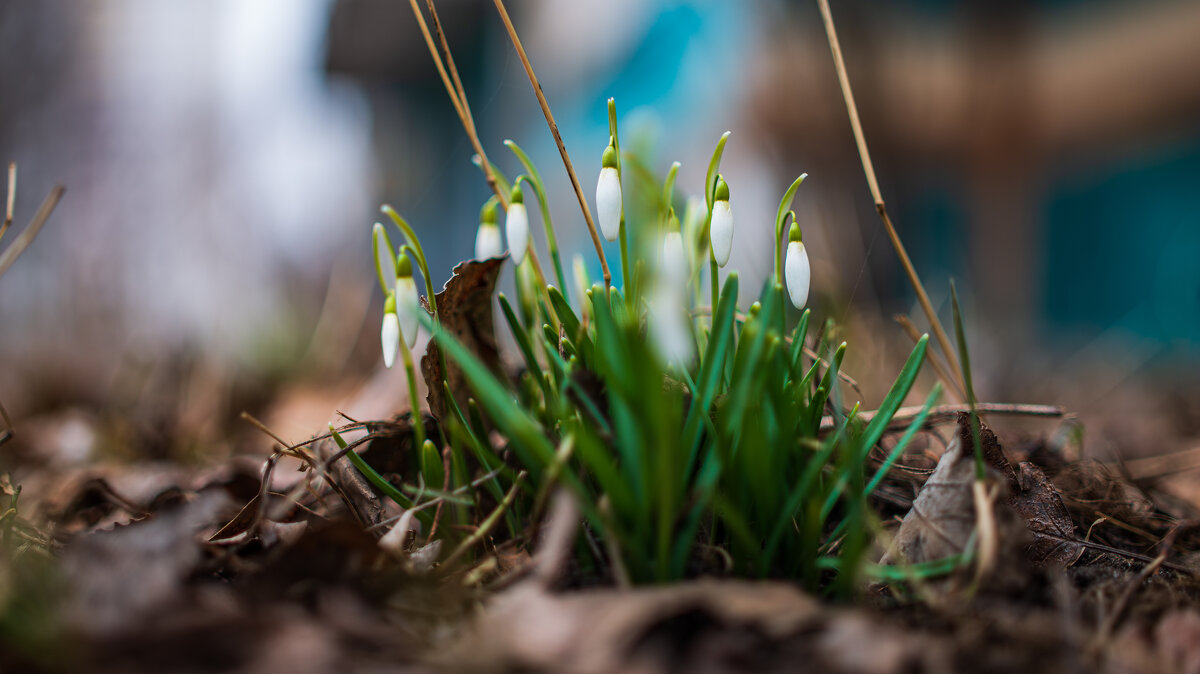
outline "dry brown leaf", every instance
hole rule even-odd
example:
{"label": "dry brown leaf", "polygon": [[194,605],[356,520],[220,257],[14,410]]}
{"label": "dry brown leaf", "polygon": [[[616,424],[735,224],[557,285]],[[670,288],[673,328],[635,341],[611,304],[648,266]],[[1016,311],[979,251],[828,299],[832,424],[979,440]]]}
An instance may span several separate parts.
{"label": "dry brown leaf", "polygon": [[1051,564],[1069,566],[1075,563],[1084,551],[1084,546],[1079,542],[1072,519],[1051,481],[1040,468],[1029,462],[1019,464],[1018,481],[1018,490],[1008,501],[1020,515],[1033,536],[1033,541],[1026,547],[1026,554],[1031,561],[1038,565]]}
{"label": "dry brown leaf", "polygon": [[[954,439],[907,514],[882,563],[904,560],[913,563],[935,560],[964,552],[975,526],[972,492],[974,474],[973,439],[968,415],[961,414]],[[1024,462],[1014,471],[995,435],[986,425],[981,422],[979,436],[985,463],[1002,484],[1008,506],[1019,515],[1031,537],[1010,529],[1000,533],[1008,539],[1001,542],[1010,545],[1026,540],[1025,556],[1036,565],[1053,564],[1069,566],[1081,556],[1084,547],[1076,535],[1073,522],[1055,487],[1044,473],[1032,463]]]}
{"label": "dry brown leaf", "polygon": [[[499,356],[494,328],[492,301],[500,268],[506,258],[492,258],[484,261],[468,260],[457,265],[442,291],[436,294],[436,298],[441,326],[455,337],[493,371],[499,372]],[[470,389],[460,369],[452,362],[446,361],[447,372],[443,373],[437,343],[431,340],[425,355],[421,358],[421,369],[428,391],[427,401],[431,412],[437,419],[444,421],[449,410],[442,385],[444,373],[453,397],[465,411]]]}

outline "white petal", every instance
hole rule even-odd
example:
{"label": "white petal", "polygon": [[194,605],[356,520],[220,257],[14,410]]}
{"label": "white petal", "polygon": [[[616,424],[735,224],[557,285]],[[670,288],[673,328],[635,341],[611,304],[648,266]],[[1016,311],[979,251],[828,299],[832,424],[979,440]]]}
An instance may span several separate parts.
{"label": "white petal", "polygon": [[690,362],[694,354],[694,345],[690,327],[684,312],[683,287],[660,283],[656,287],[652,300],[649,329],[651,342],[659,356],[668,364],[683,366]]}
{"label": "white petal", "polygon": [[601,169],[596,190],[596,199],[598,222],[602,235],[609,241],[615,241],[619,235],[620,220],[622,205],[622,196],[619,176],[615,168],[609,167]]}
{"label": "white petal", "polygon": [[799,241],[793,241],[788,244],[784,268],[786,284],[790,299],[795,308],[802,309],[806,303],[810,287],[810,265],[808,256],[803,243]]}
{"label": "white petal", "polygon": [[723,267],[727,264],[731,252],[733,236],[733,220],[729,202],[721,199],[714,204],[710,228],[710,236],[713,255],[718,265]]}
{"label": "white petal", "polygon": [[481,260],[497,257],[503,255],[503,244],[499,228],[493,224],[484,224],[479,227],[475,244],[475,258]]}
{"label": "white petal", "polygon": [[662,242],[662,260],[660,272],[660,279],[664,283],[682,288],[687,285],[689,278],[688,264],[684,250],[680,232],[668,232]]}
{"label": "white petal", "polygon": [[381,331],[381,341],[385,366],[390,369],[393,366],[399,346],[399,342],[400,328],[398,318],[395,313],[388,312],[384,314]]}
{"label": "white petal", "polygon": [[529,230],[527,210],[523,203],[510,204],[506,214],[506,230],[509,250],[515,265],[520,265],[526,254],[529,243]]}
{"label": "white petal", "polygon": [[420,310],[416,286],[412,277],[396,278],[395,294],[397,314],[400,328],[406,343],[410,349],[415,345],[419,323],[417,312]]}

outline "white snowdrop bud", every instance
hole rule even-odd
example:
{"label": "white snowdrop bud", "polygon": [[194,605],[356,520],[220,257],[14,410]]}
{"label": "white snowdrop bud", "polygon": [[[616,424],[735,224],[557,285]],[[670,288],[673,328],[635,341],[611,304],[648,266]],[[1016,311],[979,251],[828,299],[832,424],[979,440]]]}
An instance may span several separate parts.
{"label": "white snowdrop bud", "polygon": [[528,215],[524,202],[520,179],[512,189],[510,201],[506,215],[506,228],[509,250],[515,265],[520,265],[525,258],[529,244],[529,232]]}
{"label": "white snowdrop bud", "polygon": [[620,179],[617,169],[617,157],[614,143],[610,138],[610,143],[603,153],[602,160],[602,167],[599,177],[596,190],[596,200],[599,228],[607,241],[615,241],[619,235],[622,206],[622,197]]}
{"label": "white snowdrop bud", "polygon": [[650,310],[648,330],[652,346],[663,361],[672,366],[685,367],[692,360],[695,350],[689,322],[686,316],[685,287],[660,281],[656,284],[650,303]]}
{"label": "white snowdrop bud", "polygon": [[402,252],[397,257],[396,266],[397,274],[395,284],[395,307],[401,333],[407,346],[411,349],[415,344],[419,322],[418,318],[419,306],[417,289],[412,274],[412,262],[406,253]]}
{"label": "white snowdrop bud", "polygon": [[789,240],[786,252],[784,269],[786,285],[790,300],[795,308],[801,309],[805,306],[809,292],[811,271],[809,259],[804,245],[801,239],[800,229],[794,221],[789,231]]}
{"label": "white snowdrop bud", "polygon": [[480,222],[475,243],[475,259],[482,260],[503,255],[503,244],[501,234],[498,227],[496,200],[494,196],[486,202],[480,213]]}
{"label": "white snowdrop bud", "polygon": [[662,243],[662,259],[660,271],[660,280],[664,283],[677,286],[681,288],[686,287],[690,275],[681,235],[679,231],[669,231],[665,236]]}
{"label": "white snowdrop bud", "polygon": [[393,293],[389,293],[385,303],[381,332],[381,342],[385,366],[390,369],[393,365],[399,348],[400,332],[400,327],[396,309],[396,301]]}
{"label": "white snowdrop bud", "polygon": [[710,228],[710,238],[713,256],[718,265],[723,267],[727,264],[731,252],[733,237],[733,219],[729,201],[729,188],[722,176],[718,176],[715,201],[713,207]]}

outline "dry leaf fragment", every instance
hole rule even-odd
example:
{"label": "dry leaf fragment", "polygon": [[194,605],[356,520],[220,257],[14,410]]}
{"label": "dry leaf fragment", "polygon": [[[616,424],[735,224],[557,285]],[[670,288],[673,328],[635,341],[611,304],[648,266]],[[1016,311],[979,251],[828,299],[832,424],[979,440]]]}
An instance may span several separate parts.
{"label": "dry leaf fragment", "polygon": [[[457,265],[442,291],[436,294],[440,324],[493,371],[500,372],[499,355],[494,328],[492,301],[500,268],[506,258],[492,258],[487,260],[468,260]],[[447,372],[443,373],[439,349],[432,339],[421,361],[421,370],[428,390],[427,401],[431,412],[438,420],[445,420],[449,410],[442,385],[443,375],[455,400],[465,410],[470,389],[460,369],[452,362],[446,361]]]}

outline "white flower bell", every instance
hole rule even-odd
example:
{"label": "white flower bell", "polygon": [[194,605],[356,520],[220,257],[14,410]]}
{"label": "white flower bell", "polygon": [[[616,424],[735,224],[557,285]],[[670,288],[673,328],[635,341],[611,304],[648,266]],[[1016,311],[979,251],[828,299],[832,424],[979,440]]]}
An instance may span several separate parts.
{"label": "white flower bell", "polygon": [[602,167],[598,180],[596,191],[596,200],[598,223],[602,234],[608,242],[615,241],[619,236],[622,207],[622,196],[620,178],[617,168],[617,155],[614,142],[610,137],[610,142],[602,157]]}
{"label": "white flower bell", "polygon": [[667,232],[662,241],[661,258],[659,273],[659,278],[662,283],[681,288],[685,287],[690,279],[690,275],[688,262],[679,228],[679,223],[673,209],[669,212]]}
{"label": "white flower bell", "polygon": [[415,344],[419,323],[418,314],[420,310],[417,290],[412,273],[412,262],[406,253],[402,252],[397,256],[396,265],[395,298],[395,307],[399,328],[407,346],[411,349]]}
{"label": "white flower bell", "polygon": [[381,342],[385,366],[390,369],[393,365],[399,348],[400,332],[400,326],[396,310],[396,303],[394,293],[388,293],[385,303],[381,332]]}
{"label": "white flower bell", "polygon": [[686,315],[686,286],[670,284],[661,279],[656,284],[651,298],[648,330],[651,343],[658,355],[670,366],[686,367],[696,353],[691,327]]}
{"label": "white flower bell", "polygon": [[715,199],[711,218],[710,231],[710,237],[712,252],[715,260],[720,267],[724,267],[729,260],[733,239],[733,219],[729,201],[729,188],[722,176],[718,176]]}
{"label": "white flower bell", "polygon": [[475,259],[482,260],[502,256],[504,248],[501,235],[497,222],[497,210],[495,196],[486,202],[480,213],[480,222],[475,243]]}
{"label": "white flower bell", "polygon": [[811,272],[809,259],[802,240],[799,226],[794,221],[789,231],[788,244],[786,252],[784,269],[786,285],[790,300],[795,308],[801,309],[805,306],[809,292]]}
{"label": "white flower bell", "polygon": [[523,194],[520,180],[518,180],[511,193],[510,202],[506,214],[506,228],[509,250],[515,265],[520,265],[525,258],[529,244],[529,231],[528,216],[525,204],[523,202]]}

